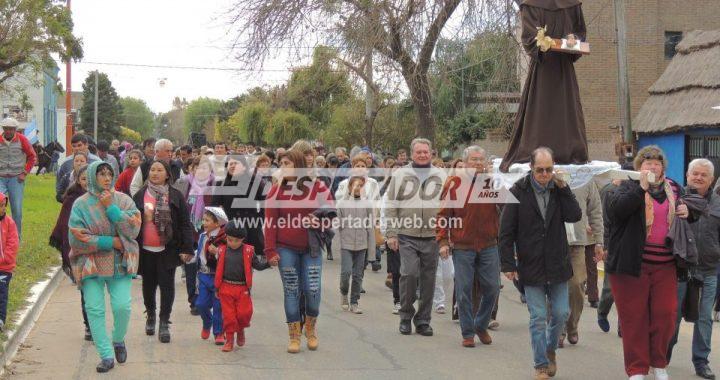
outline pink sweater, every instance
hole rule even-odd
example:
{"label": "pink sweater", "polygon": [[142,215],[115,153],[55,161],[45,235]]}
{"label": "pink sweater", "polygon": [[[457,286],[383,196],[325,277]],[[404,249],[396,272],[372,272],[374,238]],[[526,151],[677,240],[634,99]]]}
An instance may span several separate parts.
{"label": "pink sweater", "polygon": [[643,257],[644,262],[657,263],[665,263],[673,261],[672,251],[667,244],[666,240],[669,230],[668,216],[670,203],[667,199],[662,203],[657,202],[657,200],[653,199],[653,207],[654,217],[652,226],[650,228],[650,234],[646,239]]}

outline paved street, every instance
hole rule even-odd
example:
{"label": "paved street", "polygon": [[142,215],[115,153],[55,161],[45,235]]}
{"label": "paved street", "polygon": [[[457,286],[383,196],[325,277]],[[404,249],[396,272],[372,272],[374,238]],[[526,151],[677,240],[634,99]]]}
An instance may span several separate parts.
{"label": "paved street", "polygon": [[[324,264],[322,309],[319,321],[320,349],[310,353],[303,344],[303,351],[296,355],[286,354],[287,332],[283,313],[281,283],[277,271],[273,269],[256,273],[253,292],[255,308],[252,326],[247,333],[247,345],[230,353],[221,353],[218,347],[200,339],[200,319],[190,315],[185,302],[185,292],[179,276],[170,344],[160,344],[156,337],[145,336],[140,280],[134,283],[132,320],[127,339],[129,359],[104,376],[94,373],[98,358],[92,343],[83,341],[78,292],[67,280],[58,288],[9,370],[11,379],[83,379],[99,377],[110,379],[174,379],[282,378],[313,379],[320,378],[373,379],[383,378],[404,379],[531,379],[531,355],[527,325],[528,313],[511,284],[507,283],[501,294],[499,318],[501,325],[500,330],[492,333],[494,344],[470,349],[460,347],[459,327],[448,315],[433,315],[434,337],[402,336],[397,332],[398,318],[391,314],[391,291],[384,286],[385,273],[366,272],[365,285],[367,292],[359,301],[366,314],[354,315],[340,310],[338,293],[339,263],[338,259]],[[581,324],[580,344],[558,351],[559,369],[557,379],[623,379],[621,342],[613,330],[609,334],[601,333],[595,322],[595,310],[587,308]],[[685,325],[670,371],[673,379],[695,379],[690,361],[691,325]],[[712,356],[717,372],[720,353],[716,328]],[[611,318],[614,326],[616,317]]]}

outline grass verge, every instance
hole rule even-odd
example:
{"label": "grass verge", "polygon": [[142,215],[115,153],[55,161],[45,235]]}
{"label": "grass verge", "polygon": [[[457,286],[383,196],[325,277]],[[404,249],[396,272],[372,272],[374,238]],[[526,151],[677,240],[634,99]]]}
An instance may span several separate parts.
{"label": "grass verge", "polygon": [[[55,199],[55,177],[51,175],[29,175],[25,186],[23,208],[23,235],[17,259],[17,265],[10,283],[7,317],[7,327],[12,328],[17,318],[17,312],[25,305],[31,286],[47,278],[49,268],[60,264],[60,253],[48,244],[49,237],[55,224],[61,206]],[[0,335],[0,340],[5,341],[7,337],[4,333]]]}

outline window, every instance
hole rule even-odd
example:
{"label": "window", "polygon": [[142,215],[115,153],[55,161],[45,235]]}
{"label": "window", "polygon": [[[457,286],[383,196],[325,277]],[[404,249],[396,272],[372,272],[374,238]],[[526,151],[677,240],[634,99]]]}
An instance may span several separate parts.
{"label": "window", "polygon": [[664,51],[665,59],[671,59],[675,56],[676,52],[676,47],[678,43],[682,40],[683,34],[682,32],[670,31],[666,31],[665,34]]}

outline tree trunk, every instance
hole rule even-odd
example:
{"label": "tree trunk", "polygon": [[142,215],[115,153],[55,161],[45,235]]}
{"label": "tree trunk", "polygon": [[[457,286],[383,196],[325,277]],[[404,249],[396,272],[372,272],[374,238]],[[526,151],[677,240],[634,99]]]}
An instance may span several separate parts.
{"label": "tree trunk", "polygon": [[431,94],[427,74],[423,74],[415,72],[405,76],[418,120],[416,126],[416,136],[426,138],[434,142],[435,134],[435,123],[432,113]]}
{"label": "tree trunk", "polygon": [[372,49],[369,49],[366,55],[365,73],[366,89],[365,98],[366,96],[365,113],[365,145],[372,149],[372,138],[374,122],[377,114],[377,101],[375,92],[372,85],[373,77]]}

